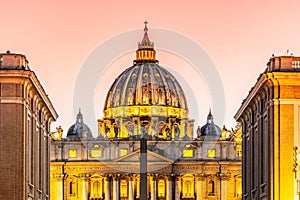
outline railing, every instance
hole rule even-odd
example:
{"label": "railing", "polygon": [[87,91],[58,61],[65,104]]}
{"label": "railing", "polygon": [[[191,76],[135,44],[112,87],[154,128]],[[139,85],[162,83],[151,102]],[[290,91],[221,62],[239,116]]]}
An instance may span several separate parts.
{"label": "railing", "polygon": [[75,193],[71,194],[69,194],[69,197],[76,197],[78,195]]}
{"label": "railing", "polygon": [[265,193],[266,192],[266,188],[267,184],[265,183],[264,183],[260,185],[261,191],[261,193]]}
{"label": "railing", "polygon": [[34,185],[29,183],[28,184],[28,196],[34,198]]}
{"label": "railing", "polygon": [[300,68],[300,60],[295,60],[293,61],[292,62],[292,68],[298,68],[296,69]]}
{"label": "railing", "polygon": [[38,200],[42,200],[42,191],[41,190],[37,190],[36,193],[36,199]]}
{"label": "railing", "polygon": [[44,196],[44,200],[49,200],[49,195],[45,194]]}
{"label": "railing", "polygon": [[216,194],[211,192],[206,195],[211,197],[212,196],[216,196]]}
{"label": "railing", "polygon": [[183,194],[182,198],[194,198],[194,194],[188,193],[184,193],[186,194]]}
{"label": "railing", "polygon": [[256,199],[256,198],[257,189],[256,188],[252,190],[251,191],[251,195],[252,193],[251,197],[252,199]]}

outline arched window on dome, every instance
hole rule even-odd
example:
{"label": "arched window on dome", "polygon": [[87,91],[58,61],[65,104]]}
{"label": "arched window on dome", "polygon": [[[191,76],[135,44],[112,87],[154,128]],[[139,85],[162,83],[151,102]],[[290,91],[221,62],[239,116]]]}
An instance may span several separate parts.
{"label": "arched window on dome", "polygon": [[127,105],[133,105],[134,97],[134,95],[133,88],[128,88]]}
{"label": "arched window on dome", "polygon": [[174,88],[171,93],[171,98],[172,106],[176,106],[177,108],[178,104],[178,100],[175,93],[175,92]]}
{"label": "arched window on dome", "polygon": [[157,91],[157,99],[158,99],[157,103],[160,105],[164,105],[165,103],[165,95],[162,93],[164,93],[164,89],[162,88],[158,88]]}
{"label": "arched window on dome", "polygon": [[143,104],[149,104],[149,92],[148,87],[143,87],[143,91],[142,100]]}
{"label": "arched window on dome", "polygon": [[120,102],[120,89],[117,89],[116,92],[114,99],[114,106],[119,106]]}

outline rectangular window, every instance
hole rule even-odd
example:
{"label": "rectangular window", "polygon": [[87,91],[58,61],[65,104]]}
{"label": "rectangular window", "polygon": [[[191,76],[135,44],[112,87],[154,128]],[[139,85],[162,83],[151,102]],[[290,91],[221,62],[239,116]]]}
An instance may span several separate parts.
{"label": "rectangular window", "polygon": [[128,150],[126,149],[120,149],[120,153],[119,151],[120,157],[127,155]]}
{"label": "rectangular window", "polygon": [[77,150],[75,149],[70,149],[69,152],[69,158],[76,158],[77,156]]}
{"label": "rectangular window", "polygon": [[91,150],[91,156],[94,158],[101,158],[102,156],[102,150],[98,150],[95,149]]}
{"label": "rectangular window", "polygon": [[207,156],[209,158],[215,158],[215,149],[210,149],[209,151],[208,149]]}
{"label": "rectangular window", "polygon": [[183,150],[183,157],[193,157],[193,150],[187,149],[185,150]]}

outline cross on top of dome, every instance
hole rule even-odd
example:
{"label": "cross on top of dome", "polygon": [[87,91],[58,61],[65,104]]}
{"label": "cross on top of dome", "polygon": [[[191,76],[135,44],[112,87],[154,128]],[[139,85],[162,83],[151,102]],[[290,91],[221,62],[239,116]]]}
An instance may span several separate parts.
{"label": "cross on top of dome", "polygon": [[148,30],[147,26],[148,22],[146,21],[144,22],[145,26],[144,31],[147,32],[148,32]]}
{"label": "cross on top of dome", "polygon": [[211,108],[209,108],[209,113],[207,117],[207,123],[213,123],[213,116],[211,112]]}
{"label": "cross on top of dome", "polygon": [[77,122],[78,122],[82,123],[83,121],[83,116],[81,112],[81,110],[79,107],[79,111],[77,115]]}
{"label": "cross on top of dome", "polygon": [[141,42],[138,43],[138,49],[153,49],[154,47],[154,43],[150,41],[148,34],[148,28],[147,26],[148,22],[146,21],[143,23],[145,24],[144,31],[144,36]]}

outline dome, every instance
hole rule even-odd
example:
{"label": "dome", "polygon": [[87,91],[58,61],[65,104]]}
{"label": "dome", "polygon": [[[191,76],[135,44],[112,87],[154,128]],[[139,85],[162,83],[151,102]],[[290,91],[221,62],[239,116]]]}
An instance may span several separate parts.
{"label": "dome", "polygon": [[143,106],[155,105],[160,106],[171,106],[177,108],[181,108],[187,110],[186,98],[182,89],[175,77],[163,67],[159,66],[157,62],[138,62],[131,67],[127,69],[117,77],[115,81],[112,85],[107,96],[105,107],[105,109],[126,106],[142,105]]}
{"label": "dome", "polygon": [[203,126],[202,126],[200,130],[202,138],[203,136],[206,137],[220,137],[221,133],[221,128],[220,130],[219,126],[215,125],[213,121],[213,114],[212,116],[211,111],[210,109],[207,119],[207,123]]}
{"label": "dome", "polygon": [[80,110],[79,109],[79,113],[77,115],[77,119],[76,123],[71,126],[68,130],[67,135],[68,138],[91,138],[93,137],[89,127],[85,124],[84,124],[83,120],[83,116]]}
{"label": "dome", "polygon": [[[143,106],[147,107],[152,106],[149,113],[154,113],[158,107],[166,107],[179,108],[178,112],[187,117],[188,111],[185,95],[180,85],[174,76],[167,70],[163,67],[159,66],[158,62],[156,59],[156,53],[154,49],[154,43],[149,41],[147,22],[145,22],[144,35],[143,40],[138,43],[138,49],[136,52],[136,60],[134,61],[134,65],[128,68],[117,77],[111,87],[107,95],[104,110],[105,118],[127,117],[126,110],[117,111],[113,108],[125,108],[137,106]],[[119,117],[118,113],[123,115]]]}
{"label": "dome", "polygon": [[107,94],[103,112],[105,117],[98,120],[99,126],[98,134],[103,135],[104,138],[114,139],[133,138],[141,134],[141,128],[143,127],[149,136],[153,138],[166,140],[175,139],[183,139],[184,136],[192,138],[193,122],[195,121],[188,118],[188,108],[185,96],[182,88],[174,76],[165,68],[160,66],[156,58],[156,52],[154,49],[154,43],[150,41],[148,34],[147,22],[145,22],[144,35],[142,41],[138,43],[138,48],[136,52],[136,58],[133,63],[133,66],[127,68],[114,80]]}

